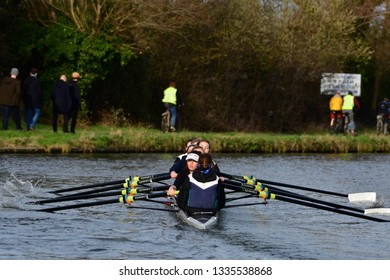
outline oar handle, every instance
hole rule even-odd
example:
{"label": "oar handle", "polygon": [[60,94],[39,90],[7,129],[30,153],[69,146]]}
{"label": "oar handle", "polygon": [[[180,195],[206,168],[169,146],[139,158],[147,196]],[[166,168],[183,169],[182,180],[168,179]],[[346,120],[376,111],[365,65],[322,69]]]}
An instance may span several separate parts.
{"label": "oar handle", "polygon": [[140,193],[148,193],[154,191],[168,190],[170,186],[168,185],[163,185],[161,186],[154,186],[143,188],[131,188],[131,187],[123,189],[122,191],[122,195],[134,195]]}
{"label": "oar handle", "polygon": [[152,175],[142,176],[139,177],[140,180],[151,180],[162,177],[166,177],[168,174],[169,178],[171,177],[169,176],[170,174],[165,172],[165,173],[156,174]]}
{"label": "oar handle", "polygon": [[170,179],[171,177],[169,173],[165,173],[161,174],[158,174],[153,176],[149,178],[142,178],[138,181],[138,185],[143,185],[141,184],[156,182],[164,180]]}
{"label": "oar handle", "polygon": [[248,182],[247,181],[243,176],[233,175],[225,173],[219,173],[220,176],[223,177],[233,180],[238,181],[244,183]]}
{"label": "oar handle", "polygon": [[147,200],[153,198],[161,197],[165,197],[167,196],[167,192],[166,191],[162,191],[160,192],[148,193],[144,194],[130,195],[124,195],[120,198],[120,202],[124,203],[133,204],[131,203],[137,200]]}

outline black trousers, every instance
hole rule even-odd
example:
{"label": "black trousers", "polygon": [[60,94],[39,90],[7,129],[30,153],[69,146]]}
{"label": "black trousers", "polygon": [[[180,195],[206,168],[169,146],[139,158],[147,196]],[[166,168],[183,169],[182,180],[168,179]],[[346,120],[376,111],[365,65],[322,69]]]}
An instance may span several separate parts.
{"label": "black trousers", "polygon": [[4,130],[8,130],[9,117],[12,113],[14,120],[17,131],[22,129],[21,125],[21,121],[20,110],[18,106],[12,106],[2,105],[3,114],[3,124],[2,129]]}
{"label": "black trousers", "polygon": [[67,112],[58,112],[60,111],[56,108],[54,108],[53,111],[53,120],[52,124],[53,128],[53,132],[57,132],[58,116],[62,114],[63,116],[63,132],[69,132],[68,128],[69,118],[69,113]]}
{"label": "black trousers", "polygon": [[70,132],[75,133],[75,129],[77,120],[78,113],[78,109],[73,109],[69,112],[69,116],[71,123],[70,128]]}

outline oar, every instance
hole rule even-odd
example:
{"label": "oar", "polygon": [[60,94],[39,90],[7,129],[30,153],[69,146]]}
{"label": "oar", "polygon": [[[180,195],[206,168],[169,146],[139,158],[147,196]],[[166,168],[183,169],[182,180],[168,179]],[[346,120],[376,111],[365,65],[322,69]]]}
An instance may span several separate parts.
{"label": "oar", "polygon": [[[170,179],[171,178],[169,174],[167,173],[162,174],[164,175],[158,174],[160,176],[154,176],[156,175],[151,176],[137,177],[131,181],[126,181],[125,183],[106,187],[102,188],[94,189],[86,191],[68,195],[70,197],[75,196],[86,195],[100,192],[104,192],[117,189],[129,188],[133,188],[147,183],[158,182],[162,180]],[[143,178],[142,180],[138,180],[138,178]]]}
{"label": "oar", "polygon": [[[344,209],[364,214],[374,214],[372,213],[381,214],[390,214],[390,208],[381,208],[363,209],[347,206],[317,199],[312,198],[302,195],[289,192],[279,189],[275,187],[264,184],[262,184],[262,188],[266,188],[273,193],[278,195],[282,195],[288,197],[296,198],[301,200],[308,201],[329,206],[340,209]],[[254,190],[259,191],[256,187],[248,184],[239,183],[245,192],[245,188]],[[237,186],[237,182],[227,181],[223,183],[229,186]]]}
{"label": "oar", "polygon": [[169,179],[170,177],[171,176],[167,173],[160,173],[160,174],[141,176],[133,176],[125,179],[100,183],[93,184],[76,187],[74,187],[62,189],[52,191],[49,193],[57,193],[55,194],[61,193],[74,191],[79,190],[104,186],[116,184],[126,183],[126,182],[135,178],[137,178],[145,183],[150,181],[150,180],[154,181],[152,180],[163,178]]}
{"label": "oar", "polygon": [[[363,214],[356,213],[349,211],[338,209],[342,207],[336,208],[335,208],[314,203],[310,203],[306,201],[300,199],[296,199],[290,198],[286,196],[280,195],[273,193],[266,193],[268,199],[275,199],[283,201],[301,205],[319,209],[337,213],[356,217],[369,220],[380,222],[390,222],[390,220],[386,220],[370,216],[367,216]],[[227,185],[228,188],[239,189],[240,187],[242,191],[254,194],[254,195],[263,196],[262,192],[259,192],[252,189],[235,186],[236,185]],[[360,210],[357,212],[361,212],[361,209],[357,209]],[[343,205],[339,205],[337,206],[341,206]]]}
{"label": "oar", "polygon": [[[262,183],[263,183],[280,186],[288,188],[292,188],[302,190],[320,193],[325,194],[342,197],[347,197],[349,200],[349,202],[355,202],[353,203],[362,202],[376,202],[376,193],[374,192],[355,193],[347,194],[340,193],[317,189],[282,183],[259,179],[253,179],[251,180],[256,180],[261,182]],[[245,177],[236,175],[233,175],[222,173],[220,175],[227,178],[245,183],[248,181]]]}
{"label": "oar", "polygon": [[55,207],[40,209],[36,211],[48,212],[52,212],[71,209],[81,208],[95,206],[110,204],[121,202],[119,203],[126,203],[130,204],[135,201],[138,200],[147,200],[150,198],[164,197],[168,195],[166,191],[161,191],[163,192],[158,192],[146,194],[142,194],[134,196],[123,195],[118,198],[120,199],[113,199],[101,201],[92,202],[84,203]]}
{"label": "oar", "polygon": [[224,210],[226,208],[230,208],[241,207],[246,206],[261,205],[265,205],[268,203],[264,201],[262,202],[249,203],[243,204],[236,204],[224,206]]}
{"label": "oar", "polygon": [[125,182],[125,178],[121,180],[107,182],[99,183],[88,185],[76,187],[64,189],[56,190],[48,192],[50,193],[61,193],[75,191],[87,189],[98,187],[100,187],[117,184],[123,183]]}
{"label": "oar", "polygon": [[51,193],[57,194],[60,193],[69,192],[73,191],[86,189],[98,187],[112,185],[117,184],[121,184],[125,183],[126,180],[124,179],[120,180],[107,182],[98,183],[94,184],[81,186],[77,187],[68,188],[64,189],[60,189],[48,192]]}
{"label": "oar", "polygon": [[112,200],[107,200],[94,202],[84,203],[79,204],[62,206],[49,208],[41,209],[40,209],[36,211],[48,212],[52,212],[64,210],[80,208],[86,207],[97,206],[101,205],[112,204],[120,202],[120,200],[118,199],[110,199]]}
{"label": "oar", "polygon": [[170,186],[168,185],[163,185],[159,186],[152,186],[140,188],[127,188],[123,190],[122,191],[122,195],[133,195],[141,193],[146,193],[154,191],[168,190]]}
{"label": "oar", "polygon": [[101,193],[92,194],[82,195],[67,196],[50,199],[35,201],[28,204],[47,204],[51,203],[68,201],[75,200],[80,200],[93,198],[106,197],[113,196],[117,196],[121,195],[121,191],[118,191],[117,189],[117,191]]}
{"label": "oar", "polygon": [[87,195],[96,193],[100,193],[113,190],[118,190],[119,192],[118,194],[120,195],[120,191],[124,188],[124,184],[117,184],[119,185],[115,185],[102,188],[94,189],[86,191],[73,194],[70,194],[66,196],[62,196],[62,198],[74,197],[79,196]]}
{"label": "oar", "polygon": [[112,190],[112,188],[110,187],[104,190],[102,189],[94,190],[66,196],[58,197],[50,199],[41,200],[29,203],[30,204],[45,204],[59,202],[75,200],[79,200],[92,198],[105,197],[117,195],[127,195],[129,194],[134,195],[138,193],[143,193],[162,190],[167,190],[169,187],[169,185],[153,186],[141,188],[133,188],[135,189],[129,188],[123,189],[121,190],[119,189],[121,185],[115,186],[114,190],[118,190],[111,192],[107,192],[107,190]]}
{"label": "oar", "polygon": [[297,200],[279,195],[275,195],[274,198],[275,199],[300,205],[306,206],[323,210],[351,216],[368,220],[379,222],[390,222],[390,220],[387,220],[365,215],[364,214],[360,214],[339,209],[321,205],[307,202],[301,200]]}

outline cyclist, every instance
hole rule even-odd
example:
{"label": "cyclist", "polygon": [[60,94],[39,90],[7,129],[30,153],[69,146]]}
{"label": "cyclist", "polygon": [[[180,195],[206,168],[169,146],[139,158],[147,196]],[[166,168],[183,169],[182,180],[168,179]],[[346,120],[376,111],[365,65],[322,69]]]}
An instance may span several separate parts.
{"label": "cyclist", "polygon": [[162,100],[162,101],[165,105],[166,108],[169,109],[171,117],[170,126],[170,131],[174,132],[175,130],[176,132],[176,127],[175,129],[177,115],[176,110],[176,106],[178,102],[181,107],[183,105],[180,97],[177,93],[176,84],[175,82],[170,82],[168,88],[164,90],[164,96]]}
{"label": "cyclist", "polygon": [[331,119],[330,126],[332,133],[333,131],[340,132],[337,130],[341,129],[342,117],[343,119],[342,111],[343,99],[340,94],[341,93],[337,91],[334,96],[330,99],[329,105],[330,111],[330,117]]}
{"label": "cyclist", "polygon": [[356,136],[356,124],[354,120],[354,109],[360,109],[360,104],[356,97],[355,97],[351,91],[348,91],[348,94],[343,97],[343,102],[342,111],[345,116],[346,114],[346,119],[348,116],[349,122],[344,122],[345,131],[353,136]]}

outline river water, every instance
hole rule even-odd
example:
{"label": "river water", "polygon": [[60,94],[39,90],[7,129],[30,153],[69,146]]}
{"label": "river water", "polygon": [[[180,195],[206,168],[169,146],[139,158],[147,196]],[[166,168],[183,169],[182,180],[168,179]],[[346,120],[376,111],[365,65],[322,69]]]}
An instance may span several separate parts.
{"label": "river water", "polygon": [[[67,210],[54,213],[33,211],[49,206],[33,205],[28,203],[39,199],[54,197],[49,191],[63,187],[78,186],[123,179],[133,175],[148,175],[167,172],[176,155],[172,154],[119,154],[97,155],[1,155],[0,156],[0,260],[102,260],[106,259],[121,260],[176,260],[386,260],[390,259],[390,241],[388,235],[390,223],[381,223],[275,200],[271,200],[268,204],[223,209],[219,223],[216,227],[206,231],[198,230],[183,223],[173,213],[143,209],[130,209],[121,203]],[[344,193],[375,191],[386,207],[390,207],[390,186],[389,182],[390,154],[348,154],[344,155],[312,154],[307,155],[251,154],[215,154],[214,158],[223,172],[236,175],[252,174],[261,179]],[[311,197],[355,207],[360,207],[347,202],[345,198],[309,192],[299,192]],[[137,201],[137,206],[148,207],[160,207],[152,203]]]}

